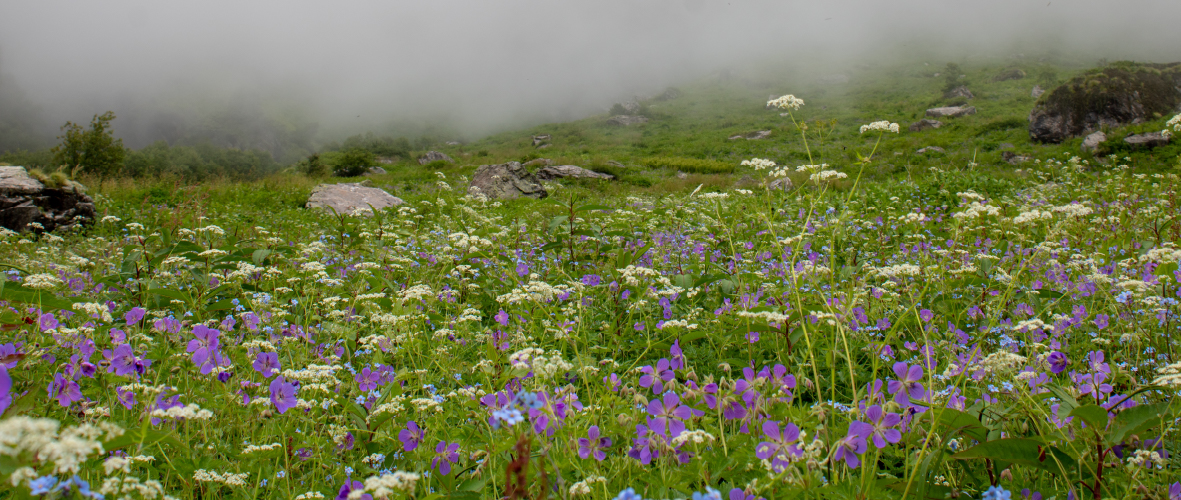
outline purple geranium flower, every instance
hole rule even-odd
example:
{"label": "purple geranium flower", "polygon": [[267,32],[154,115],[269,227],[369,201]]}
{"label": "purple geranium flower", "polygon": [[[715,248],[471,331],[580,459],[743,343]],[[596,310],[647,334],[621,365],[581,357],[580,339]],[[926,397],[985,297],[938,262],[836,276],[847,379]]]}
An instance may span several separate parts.
{"label": "purple geranium flower", "polygon": [[123,316],[128,326],[132,326],[138,323],[142,320],[146,313],[145,309],[138,307],[134,307]]}
{"label": "purple geranium flower", "polygon": [[133,348],[128,344],[123,344],[112,350],[103,350],[103,357],[109,361],[108,372],[120,376],[138,375],[136,368],[136,358]]}
{"label": "purple geranium flower", "polygon": [[122,387],[117,387],[116,389],[118,401],[127,409],[130,410],[134,407],[136,400],[136,394],[131,390],[126,390]]}
{"label": "purple geranium flower", "polygon": [[893,369],[899,380],[890,380],[888,384],[888,392],[893,395],[896,402],[902,405],[906,405],[910,399],[921,400],[925,394],[924,386],[920,383],[924,373],[923,368],[919,365],[908,366],[905,362],[898,362],[893,365]]}
{"label": "purple geranium flower", "polygon": [[1046,359],[1050,367],[1051,373],[1058,374],[1065,370],[1069,363],[1068,359],[1064,353],[1057,351],[1053,351],[1048,355]]}
{"label": "purple geranium flower", "polygon": [[368,392],[376,389],[381,378],[380,372],[374,371],[367,367],[362,370],[362,372],[356,375],[355,380],[359,385],[359,389],[363,392]]}
{"label": "purple geranium flower", "polygon": [[[359,491],[363,492],[365,484],[360,481],[355,481],[346,478],[345,484],[343,484],[334,500],[348,500],[354,491]],[[358,498],[362,500],[372,500],[372,496],[369,494],[361,494]]]}
{"label": "purple geranium flower", "polygon": [[901,438],[901,432],[895,428],[901,421],[901,415],[893,413],[885,413],[879,405],[874,405],[865,410],[865,415],[872,425],[872,440],[875,446],[879,449],[885,448],[887,443],[897,443]]}
{"label": "purple geranium flower", "polygon": [[60,405],[64,407],[68,407],[74,402],[81,400],[82,396],[79,385],[75,381],[68,377],[64,376],[60,373],[55,373],[53,382],[48,386],[49,397],[56,397]]}
{"label": "purple geranium flower", "polygon": [[55,329],[60,324],[52,312],[43,314],[39,318],[39,325],[41,330],[44,331]]}
{"label": "purple geranium flower", "polygon": [[15,368],[24,354],[19,353],[19,344],[8,343],[4,344],[0,344],[0,367],[7,369]]}
{"label": "purple geranium flower", "polygon": [[404,451],[408,452],[416,449],[425,436],[425,431],[418,426],[415,421],[408,421],[406,425],[406,429],[401,430],[398,435],[399,440],[403,443]]}
{"label": "purple geranium flower", "polygon": [[284,376],[279,376],[272,381],[270,385],[271,400],[281,415],[296,405],[297,401],[296,393],[299,387],[294,383],[289,383]]}
{"label": "purple geranium flower", "polygon": [[591,426],[588,431],[588,437],[578,439],[579,449],[578,454],[582,459],[586,459],[593,454],[594,458],[599,461],[605,460],[606,456],[604,449],[610,447],[612,442],[611,438],[601,437],[598,426]]}
{"label": "purple geranium flower", "polygon": [[436,455],[432,460],[432,469],[438,469],[439,473],[445,476],[451,472],[451,464],[459,462],[459,456],[457,452],[460,446],[458,442],[451,443],[450,445],[445,441],[440,441],[435,448]]}
{"label": "purple geranium flower", "polygon": [[500,310],[495,316],[494,314],[494,318],[502,327],[507,325],[510,318],[508,314],[504,310]]}
{"label": "purple geranium flower", "polygon": [[791,458],[800,458],[803,454],[803,450],[795,443],[799,440],[800,434],[799,428],[794,424],[788,423],[781,429],[778,422],[769,420],[763,423],[763,431],[768,440],[759,443],[756,448],[756,457],[762,460],[771,459],[772,468],[778,472],[782,472],[790,462]]}
{"label": "purple geranium flower", "polygon": [[187,352],[193,353],[191,358],[193,363],[199,366],[202,374],[207,374],[218,364],[219,354],[218,352],[220,331],[216,329],[212,329],[198,323],[193,329],[193,333],[196,338],[188,343],[187,348]]}
{"label": "purple geranium flower", "polygon": [[276,353],[266,352],[259,352],[255,360],[252,365],[254,369],[266,378],[270,377],[275,373],[282,369]]}
{"label": "purple geranium flower", "polygon": [[12,400],[11,390],[12,386],[12,381],[7,371],[4,367],[0,366],[0,415],[2,415],[11,404]]}
{"label": "purple geranium flower", "polygon": [[847,436],[836,443],[833,460],[838,461],[844,460],[850,468],[857,468],[860,464],[860,455],[866,452],[868,447],[866,437],[872,434],[873,430],[873,426],[863,422],[855,421],[850,424]]}

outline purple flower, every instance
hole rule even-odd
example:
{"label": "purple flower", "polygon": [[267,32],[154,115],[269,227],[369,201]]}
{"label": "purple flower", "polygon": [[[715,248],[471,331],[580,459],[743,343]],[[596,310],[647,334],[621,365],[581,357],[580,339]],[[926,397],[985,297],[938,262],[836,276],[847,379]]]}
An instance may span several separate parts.
{"label": "purple flower", "polygon": [[932,311],[928,309],[922,309],[919,313],[920,319],[924,322],[929,322],[933,319],[934,315]]}
{"label": "purple flower", "polygon": [[586,286],[596,286],[600,284],[601,280],[600,276],[592,274],[587,274],[589,275],[585,275],[581,278],[581,282]]}
{"label": "purple flower", "polygon": [[795,424],[787,423],[781,430],[778,422],[769,420],[763,423],[763,434],[770,440],[761,442],[756,447],[756,457],[762,460],[770,459],[773,469],[778,472],[782,472],[790,462],[791,458],[798,458],[803,455],[803,451],[796,443],[800,436],[799,428]]}
{"label": "purple flower", "polygon": [[588,438],[578,438],[579,449],[578,454],[582,459],[586,459],[593,454],[594,458],[599,461],[605,460],[606,456],[604,449],[610,447],[612,442],[611,438],[601,437],[599,428],[596,426],[591,426],[588,431]]}
{"label": "purple flower", "polygon": [[44,331],[55,329],[59,324],[53,313],[44,313],[39,318],[39,325],[41,330]]}
{"label": "purple flower", "polygon": [[1106,328],[1109,324],[1109,316],[1105,314],[1098,314],[1094,320],[1094,324],[1101,330]]}
{"label": "purple flower", "polygon": [[255,360],[252,365],[254,369],[266,378],[270,377],[277,372],[281,370],[281,366],[278,357],[277,353],[265,352],[259,352]]}
{"label": "purple flower", "polygon": [[138,307],[134,307],[123,316],[127,325],[130,326],[134,325],[138,323],[142,320],[145,315],[145,309]]}
{"label": "purple flower", "polygon": [[82,396],[79,385],[75,381],[68,377],[64,376],[60,373],[55,373],[53,382],[48,386],[49,397],[56,397],[60,405],[64,407],[68,407],[74,402],[81,400]]}
{"label": "purple flower", "polygon": [[399,440],[403,443],[403,449],[407,452],[415,450],[423,439],[426,433],[417,425],[415,421],[408,421],[406,425],[406,429],[401,430],[398,435]]}
{"label": "purple flower", "polygon": [[894,413],[885,413],[879,405],[874,405],[865,410],[865,415],[872,425],[872,440],[875,446],[879,449],[885,448],[887,443],[897,443],[901,438],[901,432],[895,428],[901,421],[901,416]]}
{"label": "purple flower", "polygon": [[650,401],[647,407],[648,413],[660,420],[672,418],[685,420],[694,417],[694,412],[692,408],[685,405],[681,405],[679,396],[675,393],[671,391],[663,396],[662,400],[654,400]]}
{"label": "purple flower", "polygon": [[355,380],[359,385],[359,389],[363,392],[368,392],[376,389],[381,378],[380,372],[374,371],[367,367],[362,370],[362,372],[356,375]]}
{"label": "purple flower", "polygon": [[199,366],[202,374],[207,374],[218,364],[219,356],[218,352],[220,331],[216,329],[212,329],[198,323],[193,329],[193,333],[196,338],[188,343],[187,348],[187,352],[193,353],[191,358],[193,363]]}
{"label": "purple flower", "polygon": [[504,310],[500,310],[493,318],[502,326],[507,326],[510,318],[508,314]]}
{"label": "purple flower", "polygon": [[670,368],[670,361],[665,358],[661,358],[654,369],[651,365],[640,368],[643,374],[640,378],[639,382],[642,387],[651,387],[654,394],[659,394],[663,392],[663,383],[670,381],[674,378],[674,372]]}
{"label": "purple flower", "polygon": [[757,497],[753,494],[747,494],[743,489],[739,488],[732,488],[729,493],[729,500],[765,500],[761,497]]}
{"label": "purple flower", "polygon": [[125,390],[121,387],[117,387],[116,389],[118,401],[127,409],[132,410],[136,402],[136,396],[134,392],[130,390]]}
{"label": "purple flower", "polygon": [[440,441],[435,448],[436,455],[432,460],[432,469],[438,469],[439,473],[445,476],[451,472],[451,464],[458,463],[459,457],[457,452],[460,446],[459,442],[455,442],[448,445],[446,441]]}
{"label": "purple flower", "polygon": [[284,376],[279,376],[270,383],[271,401],[275,406],[281,415],[296,405],[297,401],[296,393],[299,387],[294,383],[289,383]]}
{"label": "purple flower", "polygon": [[516,267],[515,270],[519,277],[523,277],[529,274],[529,266],[523,262],[519,262]]}
{"label": "purple flower", "polygon": [[117,376],[138,375],[136,369],[136,358],[133,348],[128,344],[123,344],[112,350],[103,350],[103,357],[109,361],[108,372],[113,373]]}
{"label": "purple flower", "polygon": [[921,400],[925,394],[924,386],[920,382],[924,374],[923,369],[920,365],[909,366],[904,362],[898,362],[893,365],[893,370],[899,380],[890,380],[887,387],[890,394],[894,396],[895,401],[901,405],[906,405],[910,399]]}
{"label": "purple flower", "polygon": [[19,351],[18,346],[11,343],[7,343],[5,344],[0,344],[0,360],[12,360],[10,361],[0,361],[0,368],[11,369],[15,367],[23,356]]}
{"label": "purple flower", "polygon": [[1169,500],[1181,500],[1181,482],[1175,482],[1170,486],[1169,491]]}
{"label": "purple flower", "polygon": [[0,366],[0,415],[2,415],[11,404],[12,400],[11,390],[12,386],[12,381],[6,369],[2,366]]}
{"label": "purple flower", "polygon": [[864,454],[868,447],[866,439],[873,431],[873,426],[863,422],[855,421],[850,424],[847,436],[836,443],[833,460],[838,461],[844,460],[850,468],[858,468],[860,461],[859,455]]}
{"label": "purple flower", "polygon": [[1046,358],[1052,373],[1058,374],[1065,370],[1069,362],[1068,358],[1061,352],[1057,351],[1053,351]]}
{"label": "purple flower", "polygon": [[[350,479],[346,479],[345,483],[343,484],[334,500],[348,500],[354,491],[364,491],[364,484],[360,481],[353,481]],[[362,494],[359,498],[362,500],[372,500],[372,496],[369,494]]]}
{"label": "purple flower", "polygon": [[1102,399],[1102,394],[1110,394],[1114,388],[1111,385],[1104,382],[1107,377],[1105,373],[1100,372],[1098,373],[1083,375],[1079,377],[1079,388],[1081,395],[1091,394],[1097,401]]}

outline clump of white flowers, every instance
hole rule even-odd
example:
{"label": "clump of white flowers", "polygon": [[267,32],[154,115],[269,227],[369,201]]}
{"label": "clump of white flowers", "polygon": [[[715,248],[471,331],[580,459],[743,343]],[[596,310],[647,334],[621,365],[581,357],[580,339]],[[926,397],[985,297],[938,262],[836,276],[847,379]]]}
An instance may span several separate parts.
{"label": "clump of white flowers", "polygon": [[59,422],[52,419],[29,418],[21,416],[0,421],[0,456],[19,458],[24,457],[30,464],[34,461],[54,463],[53,473],[74,474],[78,472],[81,464],[91,455],[105,453],[100,437],[107,440],[123,435],[123,429],[103,421],[96,425],[87,424],[66,428],[59,433]]}
{"label": "clump of white flowers", "polygon": [[1018,225],[1043,220],[1048,220],[1054,218],[1051,212],[1043,210],[1034,209],[1023,213],[1022,213],[1013,219],[1013,223],[1018,224]]}
{"label": "clump of white flowers", "polygon": [[1181,387],[1181,361],[1179,361],[1168,365],[1157,370],[1159,376],[1152,382],[1155,385]]}
{"label": "clump of white flowers", "polygon": [[892,123],[888,121],[877,121],[866,125],[862,125],[859,132],[863,134],[869,131],[873,131],[899,133],[899,125],[896,123]]}
{"label": "clump of white flowers", "polygon": [[237,474],[228,472],[224,473],[202,469],[198,469],[194,474],[194,479],[198,482],[204,482],[219,483],[231,486],[245,486],[249,473],[245,473]]}
{"label": "clump of white flowers", "polygon": [[740,165],[743,166],[750,166],[757,170],[761,170],[767,168],[772,168],[776,166],[775,162],[770,160],[759,158],[753,158],[751,159],[742,161]]}
{"label": "clump of white flowers", "polygon": [[819,183],[835,181],[841,179],[848,178],[847,174],[833,170],[826,170],[813,174],[809,177],[811,181]]}
{"label": "clump of white flowers", "polygon": [[[389,497],[396,491],[412,492],[422,475],[415,473],[400,471],[395,471],[391,473],[371,477],[365,480],[363,491],[356,491],[356,493],[370,492],[374,497],[379,499]],[[358,498],[362,495],[358,494]]]}
{"label": "clump of white flowers", "polygon": [[1181,132],[1181,114],[1177,114],[1169,120],[1166,124],[1167,127],[1171,127],[1175,131]]}
{"label": "clump of white flowers", "polygon": [[775,107],[775,108],[787,110],[797,110],[804,105],[804,100],[795,97],[794,95],[788,94],[767,102],[767,106]]}

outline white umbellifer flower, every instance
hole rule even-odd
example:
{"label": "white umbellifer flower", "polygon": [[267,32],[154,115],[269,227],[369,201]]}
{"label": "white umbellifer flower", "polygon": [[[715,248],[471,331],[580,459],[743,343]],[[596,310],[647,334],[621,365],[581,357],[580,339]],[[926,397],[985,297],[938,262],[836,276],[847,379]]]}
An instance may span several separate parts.
{"label": "white umbellifer flower", "polygon": [[1053,218],[1052,212],[1035,209],[1034,210],[1023,212],[1013,219],[1013,223],[1019,225],[1042,220],[1048,220]]}
{"label": "white umbellifer flower", "polygon": [[801,165],[796,167],[796,172],[813,172],[817,171],[822,170],[828,167],[828,164],[821,164],[819,165]]}
{"label": "white umbellifer flower", "polygon": [[198,469],[194,474],[194,480],[201,482],[212,482],[221,483],[230,486],[245,486],[249,473],[233,474],[235,473],[219,473],[215,471],[210,471],[202,469]]}
{"label": "white umbellifer flower", "polygon": [[902,276],[917,276],[921,273],[921,269],[919,266],[911,264],[902,264],[898,265],[881,267],[874,270],[877,275],[888,278],[894,278]]}
{"label": "white umbellifer flower", "polygon": [[809,179],[817,183],[824,182],[828,182],[837,180],[847,178],[847,174],[833,170],[826,170],[811,175]]}
{"label": "white umbellifer flower", "polygon": [[103,217],[100,222],[104,223],[111,222],[120,222],[121,220],[119,217],[113,216],[108,215],[108,216]]}
{"label": "white umbellifer flower", "polygon": [[299,495],[295,497],[295,500],[316,500],[325,498],[323,494],[318,491],[310,491]]}
{"label": "white umbellifer flower", "polygon": [[1162,138],[1163,137],[1167,140],[1171,138],[1172,136],[1172,132],[1168,129],[1167,128],[1161,131]]}
{"label": "white umbellifer flower", "polygon": [[172,407],[167,410],[158,409],[151,411],[150,416],[158,418],[184,419],[191,420],[209,420],[214,417],[213,413],[207,409],[202,409],[196,404],[190,404],[185,406]]}
{"label": "white umbellifer flower", "polygon": [[244,454],[249,454],[257,452],[274,450],[282,447],[282,443],[275,442],[275,443],[260,445],[251,445],[245,446],[241,453]]}
{"label": "white umbellifer flower", "polygon": [[804,100],[795,97],[794,95],[788,94],[767,102],[767,106],[772,106],[779,109],[792,110],[797,110],[804,105]]}
{"label": "white umbellifer flower", "polygon": [[776,166],[775,162],[770,160],[759,158],[753,158],[751,159],[742,161],[740,165],[743,166],[750,166],[757,170],[761,170],[765,168],[771,168]]}
{"label": "white umbellifer flower", "polygon": [[1177,131],[1181,132],[1181,114],[1177,114],[1169,120],[1166,124],[1166,126],[1172,127],[1174,131]]}
{"label": "white umbellifer flower", "polygon": [[399,471],[395,471],[389,474],[384,474],[380,476],[374,476],[366,479],[364,491],[372,493],[374,497],[379,499],[388,497],[396,491],[413,492],[417,483],[421,478],[420,474],[409,472]]}
{"label": "white umbellifer flower", "polygon": [[1161,368],[1157,371],[1159,375],[1153,382],[1154,385],[1181,387],[1181,360]]}
{"label": "white umbellifer flower", "polygon": [[88,314],[92,317],[97,317],[106,322],[112,321],[112,317],[110,313],[110,309],[105,304],[97,303],[74,303],[72,308],[78,311],[82,311]]}
{"label": "white umbellifer flower", "polygon": [[860,133],[864,134],[868,131],[875,131],[899,133],[899,125],[896,123],[892,123],[888,121],[877,121],[860,127]]}
{"label": "white umbellifer flower", "polygon": [[63,282],[55,276],[48,274],[34,274],[25,278],[24,285],[30,288],[42,290],[47,290],[55,288]]}

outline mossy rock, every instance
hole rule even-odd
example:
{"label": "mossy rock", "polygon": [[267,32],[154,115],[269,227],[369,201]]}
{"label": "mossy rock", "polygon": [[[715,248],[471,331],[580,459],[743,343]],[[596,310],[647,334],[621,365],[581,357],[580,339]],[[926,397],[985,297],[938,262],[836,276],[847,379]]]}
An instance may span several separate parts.
{"label": "mossy rock", "polygon": [[1102,68],[1094,69],[1074,78],[1042,96],[1029,116],[1029,131],[1032,140],[1045,143],[1059,143],[1068,138],[1080,136],[1104,127],[1120,127],[1174,113],[1181,107],[1181,63],[1156,64],[1150,63],[1118,62]]}

